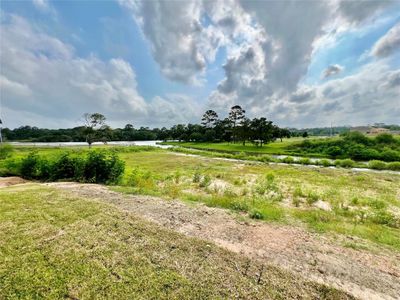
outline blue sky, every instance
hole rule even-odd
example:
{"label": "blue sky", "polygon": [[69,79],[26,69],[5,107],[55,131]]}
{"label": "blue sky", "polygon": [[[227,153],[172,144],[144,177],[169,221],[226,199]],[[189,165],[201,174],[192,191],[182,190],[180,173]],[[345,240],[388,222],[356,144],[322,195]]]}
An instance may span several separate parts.
{"label": "blue sky", "polygon": [[[400,57],[400,3],[391,1],[257,2],[229,0],[217,2],[201,1],[67,1],[34,0],[30,1],[1,1],[1,85],[2,117],[10,128],[27,124],[48,127],[79,126],[79,117],[88,110],[102,112],[107,116],[111,125],[116,126],[132,123],[136,126],[169,126],[175,123],[198,122],[206,109],[215,109],[222,118],[233,104],[240,104],[246,109],[250,117],[263,115],[283,126],[323,126],[333,121],[337,125],[350,124],[354,125],[378,122],[399,123]],[[379,110],[369,108],[354,98],[380,106]]]}

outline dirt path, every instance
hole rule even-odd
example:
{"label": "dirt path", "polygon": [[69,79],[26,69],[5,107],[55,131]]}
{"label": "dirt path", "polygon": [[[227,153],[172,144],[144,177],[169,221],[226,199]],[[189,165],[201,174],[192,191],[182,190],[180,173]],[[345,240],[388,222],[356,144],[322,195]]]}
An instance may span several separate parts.
{"label": "dirt path", "polygon": [[109,190],[105,186],[73,183],[48,183],[47,185],[85,197],[104,201],[115,205],[121,209],[128,211],[173,230],[191,236],[211,241],[234,252],[241,253],[251,258],[274,264],[278,266],[299,274],[309,279],[330,285],[346,291],[359,298],[366,299],[400,299],[400,254],[395,254],[383,249],[377,254],[364,250],[356,250],[344,247],[330,238],[308,232],[298,227],[279,225],[253,221],[247,222],[240,221],[236,216],[222,209],[212,208],[197,204],[191,205],[179,201],[167,200],[146,196],[123,195]]}

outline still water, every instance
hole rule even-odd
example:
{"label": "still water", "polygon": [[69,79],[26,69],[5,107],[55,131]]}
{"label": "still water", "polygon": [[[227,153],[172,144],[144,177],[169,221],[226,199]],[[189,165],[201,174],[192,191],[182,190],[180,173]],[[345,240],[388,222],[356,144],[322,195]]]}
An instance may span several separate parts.
{"label": "still water", "polygon": [[[10,142],[11,145],[22,146],[27,146],[48,147],[58,147],[81,146],[88,146],[87,142]],[[163,141],[155,140],[150,141],[113,141],[107,142],[107,145],[124,146],[152,146],[166,149],[172,147],[169,145],[164,145],[158,144]],[[91,145],[104,145],[104,143],[100,142],[96,142]]]}

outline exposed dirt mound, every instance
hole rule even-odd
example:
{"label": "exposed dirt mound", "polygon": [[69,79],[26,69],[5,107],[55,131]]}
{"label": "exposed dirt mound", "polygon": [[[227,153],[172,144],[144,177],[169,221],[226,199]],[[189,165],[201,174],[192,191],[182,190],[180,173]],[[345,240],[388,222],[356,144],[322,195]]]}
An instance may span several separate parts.
{"label": "exposed dirt mound", "polygon": [[2,188],[13,185],[22,184],[27,182],[27,181],[19,177],[0,177],[0,188]]}
{"label": "exposed dirt mound", "polygon": [[[132,212],[142,217],[184,234],[211,241],[234,252],[241,253],[253,259],[261,260],[278,266],[299,274],[309,279],[330,285],[343,290],[363,299],[400,299],[400,254],[391,252],[382,248],[374,252],[343,247],[343,241],[338,241],[331,238],[312,233],[298,227],[271,224],[263,222],[241,221],[237,216],[222,209],[207,207],[203,205],[189,205],[179,201],[165,200],[153,197],[126,195],[110,191],[105,186],[70,183],[52,183],[48,185],[72,192],[82,197],[99,200],[111,203],[124,210]],[[348,238],[355,244],[359,241]]]}

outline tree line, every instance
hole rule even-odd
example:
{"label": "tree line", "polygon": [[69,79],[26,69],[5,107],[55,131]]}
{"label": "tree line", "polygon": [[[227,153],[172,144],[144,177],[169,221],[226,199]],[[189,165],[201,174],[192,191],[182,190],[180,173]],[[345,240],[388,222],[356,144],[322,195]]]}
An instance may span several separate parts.
{"label": "tree line", "polygon": [[13,141],[17,140],[21,141],[44,142],[87,142],[89,145],[96,141],[101,141],[105,143],[109,141],[161,140],[170,140],[204,142],[222,142],[243,143],[250,142],[256,145],[261,146],[274,140],[292,136],[306,136],[308,133],[300,132],[293,133],[288,129],[279,127],[269,120],[264,117],[250,119],[246,116],[246,112],[240,105],[236,105],[230,108],[227,118],[219,118],[218,114],[213,110],[207,110],[203,115],[200,124],[178,124],[168,128],[164,127],[151,129],[147,127],[134,128],[132,124],[128,124],[123,128],[112,128],[106,124],[106,117],[99,113],[84,114],[83,119],[82,126],[66,129],[44,129],[28,126],[22,126],[12,130],[7,128],[3,129],[3,135],[6,140]]}

